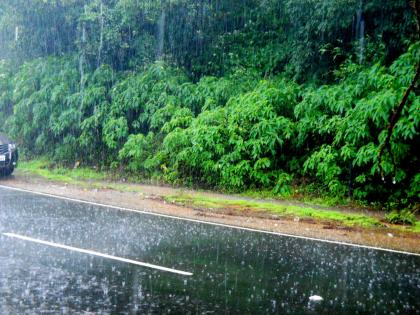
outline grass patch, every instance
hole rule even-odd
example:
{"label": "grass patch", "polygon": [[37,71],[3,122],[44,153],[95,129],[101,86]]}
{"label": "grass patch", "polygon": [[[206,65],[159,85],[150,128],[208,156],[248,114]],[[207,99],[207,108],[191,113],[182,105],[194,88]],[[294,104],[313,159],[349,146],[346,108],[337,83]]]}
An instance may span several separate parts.
{"label": "grass patch", "polygon": [[407,226],[403,227],[402,226],[403,230],[406,230],[417,233],[420,233],[420,220],[417,220],[413,226],[405,227]]}
{"label": "grass patch", "polygon": [[[284,205],[267,202],[240,200],[229,200],[216,198],[212,198],[200,195],[191,195],[182,194],[178,195],[165,197],[166,201],[201,209],[228,209],[238,211],[251,211],[274,214],[280,217],[293,218],[311,218],[320,221],[330,221],[343,225],[352,227],[353,226],[368,228],[384,226],[380,220],[371,216],[362,214],[351,214],[343,212],[330,210],[317,209],[309,207],[304,207],[289,205]],[[420,221],[418,221],[412,226],[391,226],[391,229],[401,230],[420,233]]]}
{"label": "grass patch", "polygon": [[72,169],[61,167],[52,167],[50,162],[45,159],[36,159],[38,160],[24,161],[20,162],[17,172],[23,175],[34,175],[51,181],[67,183],[68,184],[84,188],[97,189],[111,189],[123,192],[141,192],[141,189],[132,185],[114,182],[109,182],[112,178],[107,172],[99,171],[89,168],[83,167]]}
{"label": "grass patch", "polygon": [[377,219],[366,215],[356,214],[349,214],[337,211],[322,210],[309,207],[304,207],[289,205],[282,205],[273,203],[242,200],[229,200],[214,198],[210,198],[205,196],[197,195],[192,196],[183,194],[184,195],[169,196],[165,198],[167,201],[199,208],[212,209],[229,209],[241,211],[245,211],[250,210],[254,211],[274,214],[283,217],[288,217],[311,218],[319,220],[334,221],[341,223],[348,226],[358,226],[367,227],[382,226],[381,222]]}
{"label": "grass patch", "polygon": [[50,180],[57,181],[72,183],[75,181],[98,181],[107,179],[108,175],[104,172],[100,172],[89,168],[80,168],[72,169],[60,167],[52,167],[49,161],[45,159],[36,159],[38,160],[24,161],[20,162],[18,168],[19,172],[29,174],[33,174]]}
{"label": "grass patch", "polygon": [[317,194],[309,192],[305,186],[297,186],[292,189],[293,193],[289,194],[278,194],[270,190],[248,190],[240,194],[240,196],[248,197],[256,199],[266,199],[279,200],[298,201],[306,204],[309,206],[313,205],[315,206],[330,207],[345,206],[356,207],[358,208],[363,206],[363,205],[353,200],[340,196],[333,196],[326,193],[322,194]]}

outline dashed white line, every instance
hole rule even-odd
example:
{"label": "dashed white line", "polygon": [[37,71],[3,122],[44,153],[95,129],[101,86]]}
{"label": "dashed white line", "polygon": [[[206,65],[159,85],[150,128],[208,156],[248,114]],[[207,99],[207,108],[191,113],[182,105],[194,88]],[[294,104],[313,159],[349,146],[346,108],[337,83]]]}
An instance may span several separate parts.
{"label": "dashed white line", "polygon": [[174,269],[147,263],[129,259],[115,256],[102,253],[96,251],[79,248],[51,242],[37,239],[25,236],[12,233],[4,233],[2,234],[11,238],[14,238],[43,245],[62,249],[81,253],[100,257],[117,261],[135,265],[154,269],[158,270],[177,274],[185,276],[192,276],[192,273]]}
{"label": "dashed white line", "polygon": [[206,221],[175,216],[158,213],[149,211],[139,210],[127,208],[104,204],[83,200],[61,196],[13,187],[0,185],[0,188],[17,191],[54,198],[64,200],[81,203],[123,211],[131,212],[179,220],[216,226],[234,229],[280,236],[314,241],[332,244],[354,247],[400,254],[416,256],[420,257],[420,253],[416,253],[371,246],[355,244],[351,243],[336,241],[314,238],[284,233],[266,231],[238,226]]}

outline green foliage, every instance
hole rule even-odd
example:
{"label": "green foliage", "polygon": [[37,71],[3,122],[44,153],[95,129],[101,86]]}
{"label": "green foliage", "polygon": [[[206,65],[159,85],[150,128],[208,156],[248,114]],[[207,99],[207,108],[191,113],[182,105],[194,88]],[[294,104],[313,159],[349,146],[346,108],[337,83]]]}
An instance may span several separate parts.
{"label": "green foliage", "polygon": [[8,116],[12,115],[13,111],[13,104],[12,99],[13,89],[13,85],[10,79],[12,76],[12,68],[10,64],[4,60],[0,60],[0,130],[5,131],[1,129],[3,129]]}
{"label": "green foliage", "polygon": [[[80,56],[82,65],[89,70],[108,63],[116,70],[138,70],[160,58],[188,70],[190,76],[198,80],[204,75],[225,75],[236,69],[252,69],[265,76],[286,72],[291,76],[303,81],[309,78],[331,79],[331,70],[337,69],[347,56],[368,61],[379,54],[389,65],[407,46],[407,39],[412,42],[415,32],[413,13],[407,0],[333,0],[312,1],[308,0],[266,0],[262,6],[260,0],[230,0],[208,1],[182,0],[170,1],[131,0],[41,1],[3,0],[0,4],[0,55],[19,62],[45,56],[61,56],[68,53]],[[365,21],[366,49],[361,49],[356,33],[357,28],[355,24],[358,10],[362,11]],[[361,51],[368,55],[361,59]]]}
{"label": "green foliage", "polygon": [[[384,139],[389,117],[401,98],[406,87],[414,75],[416,60],[419,60],[419,44],[415,44],[388,69],[377,63],[368,68],[349,62],[345,63],[337,74],[340,80],[338,84],[307,90],[303,96],[303,101],[295,107],[295,113],[299,131],[297,145],[312,152],[304,164],[303,173],[314,176],[333,194],[343,195],[352,193],[357,199],[366,200],[374,199],[392,188],[381,183],[377,158],[379,146]],[[419,96],[412,94],[393,135],[392,142],[393,157],[386,155],[382,166],[385,172],[385,180],[398,186],[400,192],[410,187],[410,182],[417,171],[418,158],[414,149],[418,140],[419,129],[418,108]],[[389,199],[403,203],[408,200],[394,192]],[[393,158],[397,166],[397,172],[393,175]]]}
{"label": "green foliage", "polygon": [[288,197],[292,195],[292,188],[291,186],[293,178],[292,175],[285,173],[280,173],[278,176],[277,182],[273,190],[274,193],[279,195],[283,197]]}
{"label": "green foliage", "polygon": [[314,153],[305,161],[304,166],[304,172],[314,171],[316,176],[321,182],[325,184],[329,191],[333,194],[343,195],[346,188],[340,183],[339,177],[342,173],[342,169],[338,165],[337,161],[339,157],[338,152],[328,145],[323,145],[320,150]]}
{"label": "green foliage", "polygon": [[253,91],[230,98],[225,107],[218,107],[204,111],[185,129],[175,129],[165,137],[163,144],[163,150],[172,169],[179,176],[185,176],[206,185],[223,187],[229,189],[242,189],[252,184],[261,187],[269,186],[276,182],[279,175],[278,168],[279,162],[277,158],[279,153],[285,151],[294,133],[293,122],[279,113],[291,116],[292,109],[297,100],[297,89],[293,83],[288,83],[282,79],[270,82],[262,80]]}
{"label": "green foliage", "polygon": [[[191,0],[161,1],[139,0],[39,1],[5,0],[0,3],[0,57],[0,83],[0,128],[10,133],[29,156],[45,155],[64,164],[83,163],[161,178],[172,183],[195,184],[229,190],[262,189],[284,196],[292,194],[292,181],[304,181],[316,189],[336,198],[352,197],[367,203],[381,201],[406,207],[420,203],[419,157],[415,148],[419,146],[420,100],[418,86],[411,95],[391,138],[392,155],[387,151],[382,160],[385,183],[380,178],[377,155],[379,147],[385,137],[389,118],[413,77],[420,49],[414,38],[413,16],[407,0],[370,1],[313,1],[305,0],[265,1],[247,0],[195,1]],[[356,24],[363,17],[366,27],[363,39]]]}
{"label": "green foliage", "polygon": [[395,211],[395,210],[386,215],[386,217],[385,217],[387,221],[393,224],[414,225],[416,224],[417,220],[415,214],[408,210],[409,209],[405,209],[400,211]]}
{"label": "green foliage", "polygon": [[119,152],[119,159],[128,162],[127,167],[129,171],[136,172],[143,172],[150,167],[150,160],[149,163],[146,162],[153,152],[153,140],[154,134],[150,133],[146,138],[143,134],[130,135],[127,141]]}
{"label": "green foliage", "polygon": [[[77,92],[77,74],[73,69],[74,65],[71,59],[59,59],[50,58],[43,60],[38,60],[24,65],[16,75],[13,83],[14,87],[12,98],[14,105],[14,115],[10,117],[7,123],[10,127],[11,132],[26,148],[30,148],[33,154],[44,154],[54,151],[59,143],[67,146],[67,150],[74,146],[73,138],[78,136],[77,126],[80,115],[78,104],[75,104],[73,94]],[[74,151],[69,155],[70,159],[74,158]]]}
{"label": "green foliage", "polygon": [[126,119],[124,117],[120,117],[116,119],[112,118],[107,121],[104,126],[104,141],[107,146],[111,149],[115,149],[120,146],[128,136],[128,128]]}

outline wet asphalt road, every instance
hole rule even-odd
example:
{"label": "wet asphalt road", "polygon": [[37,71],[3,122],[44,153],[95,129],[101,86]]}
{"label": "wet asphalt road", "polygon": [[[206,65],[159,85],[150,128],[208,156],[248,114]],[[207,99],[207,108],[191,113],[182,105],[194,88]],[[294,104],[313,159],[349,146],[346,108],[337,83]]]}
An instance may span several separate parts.
{"label": "wet asphalt road", "polygon": [[[420,314],[420,257],[262,233],[173,219],[154,215],[136,213],[0,188],[0,314],[260,314]],[[103,254],[168,268],[174,271],[165,271],[99,256]],[[313,294],[323,297],[323,301],[314,304],[308,300]],[[76,250],[92,250],[93,254]],[[28,237],[24,241],[15,236]],[[36,241],[50,242],[42,244]],[[67,248],[56,248],[63,245]]]}

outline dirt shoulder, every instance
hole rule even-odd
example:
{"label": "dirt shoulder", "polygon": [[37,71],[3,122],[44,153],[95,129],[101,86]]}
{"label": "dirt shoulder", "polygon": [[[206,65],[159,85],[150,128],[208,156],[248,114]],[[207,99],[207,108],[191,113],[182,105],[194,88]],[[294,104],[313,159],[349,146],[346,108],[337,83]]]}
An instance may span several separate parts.
{"label": "dirt shoulder", "polygon": [[[148,185],[124,184],[124,189],[114,189],[112,184],[104,185],[87,185],[79,186],[50,181],[40,177],[22,175],[18,174],[7,179],[0,180],[0,185],[2,185],[55,195],[116,206],[186,218],[218,223],[280,233],[365,245],[410,252],[420,253],[420,233],[415,233],[397,230],[384,227],[367,228],[343,226],[332,221],[301,218],[284,217],[250,209],[243,209],[236,211],[233,207],[220,208],[198,207],[192,204],[181,204],[175,200],[172,202],[171,196],[183,194],[194,195],[203,195],[210,198],[222,198],[228,200],[248,200],[244,198],[211,193]],[[284,202],[286,204],[299,205],[294,203]]]}

